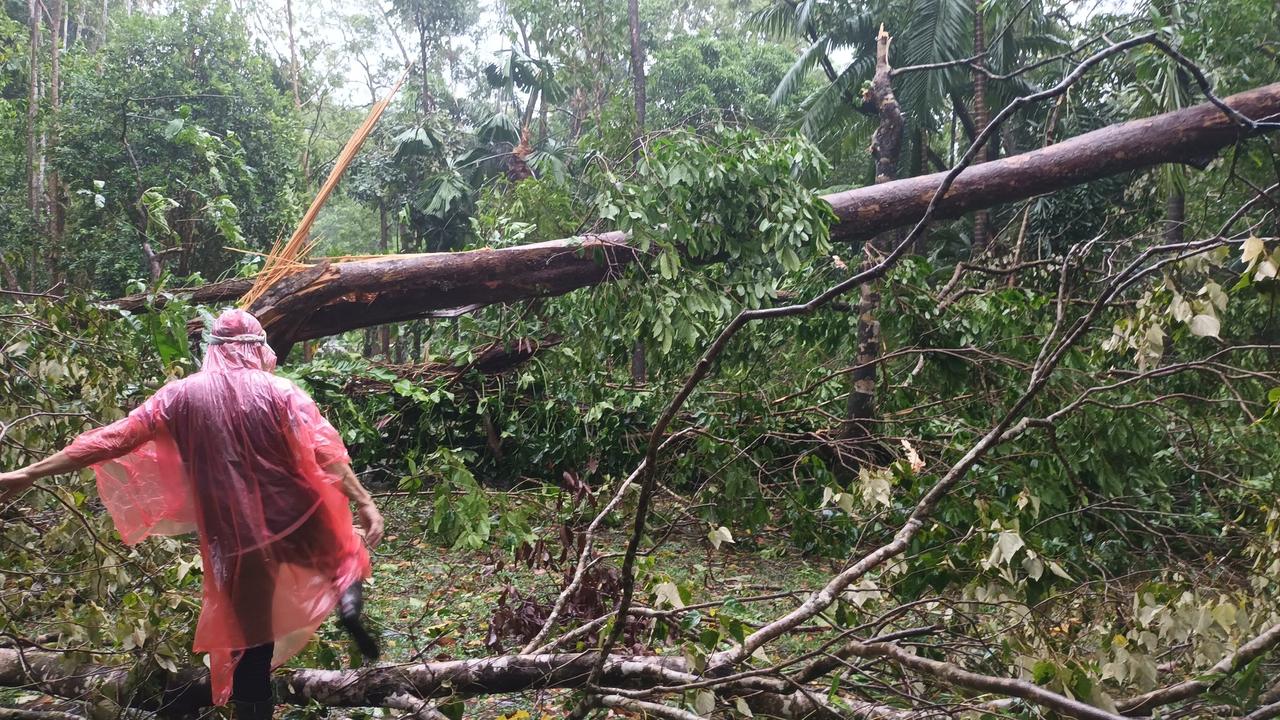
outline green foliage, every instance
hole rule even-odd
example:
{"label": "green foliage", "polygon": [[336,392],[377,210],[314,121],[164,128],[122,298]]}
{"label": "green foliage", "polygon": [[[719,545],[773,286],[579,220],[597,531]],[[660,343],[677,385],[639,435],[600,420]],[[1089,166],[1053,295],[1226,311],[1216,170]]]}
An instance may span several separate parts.
{"label": "green foliage", "polygon": [[[100,504],[88,473],[46,481],[23,500],[31,508],[20,522],[5,520],[5,598],[24,598],[0,617],[0,631],[26,638],[52,631],[66,647],[89,647],[109,652],[128,653],[143,660],[138,677],[144,677],[146,668],[174,669],[200,663],[189,651],[198,608],[194,594],[199,586],[200,563],[194,543],[167,538],[125,550]],[[18,467],[63,445],[80,432],[96,424],[113,421],[157,388],[167,374],[179,375],[193,369],[187,349],[171,346],[175,329],[185,340],[184,317],[189,311],[175,302],[169,311],[139,318],[120,317],[118,313],[99,310],[78,300],[3,307],[7,336],[0,350],[0,439],[0,466]],[[72,653],[71,657],[88,662],[88,657]]]}
{"label": "green foliage", "polygon": [[697,125],[727,121],[751,124],[765,130],[775,129],[789,108],[772,104],[769,97],[790,65],[791,53],[778,44],[749,44],[701,35],[684,37],[656,48],[648,74],[646,92],[650,108],[650,123],[662,127]]}
{"label": "green foliage", "polygon": [[[971,52],[972,2],[755,2],[758,24],[782,39],[770,45],[746,34],[734,3],[641,2],[652,132],[637,144],[632,114],[625,2],[510,1],[511,47],[479,60],[448,42],[475,22],[473,7],[405,0],[390,19],[426,36],[427,68],[390,109],[313,230],[325,253],[500,248],[608,229],[627,230],[644,257],[609,286],[388,328],[385,358],[379,328],[326,340],[313,358],[282,370],[310,391],[341,432],[361,474],[400,513],[395,544],[377,566],[383,588],[415,587],[443,547],[470,565],[534,557],[542,583],[520,588],[534,610],[560,587],[552,558],[639,462],[652,427],[712,338],[741,310],[806,300],[850,276],[863,250],[830,241],[817,186],[855,187],[865,179],[870,122],[856,112],[879,20],[896,18],[893,65],[958,60]],[[1072,411],[1031,427],[981,460],[941,503],[902,558],[859,579],[821,620],[847,631],[908,602],[920,619],[995,637],[979,659],[920,642],[918,651],[1097,703],[1152,687],[1168,648],[1189,673],[1203,671],[1273,617],[1280,573],[1275,431],[1280,391],[1265,374],[1274,364],[1280,247],[1265,222],[1237,246],[1168,264],[1100,316],[1024,413],[1043,418],[1085,397]],[[1021,395],[1053,325],[1062,278],[1073,295],[1061,306],[1068,322],[1082,317],[1098,278],[1151,245],[1171,186],[1186,194],[1186,237],[1214,237],[1233,211],[1276,180],[1271,144],[1251,140],[1205,170],[1116,177],[993,211],[1001,232],[986,263],[1046,262],[1012,276],[951,278],[967,249],[965,221],[934,223],[920,255],[905,258],[878,284],[881,354],[873,441],[843,437],[862,298],[851,295],[808,315],[744,326],[676,417],[656,468],[663,493],[644,546],[681,533],[679,562],[656,551],[640,561],[638,598],[671,611],[701,600],[722,603],[654,626],[643,642],[668,643],[698,665],[770,617],[724,594],[699,555],[813,572],[795,587],[824,583],[828,558],[836,565],[892,538],[926,492]],[[25,27],[0,23],[0,151],[4,170],[0,259],[27,284],[58,278],[102,292],[161,291],[173,276],[251,274],[260,261],[223,248],[260,249],[292,226],[302,146],[283,65],[262,52],[227,5],[180,2],[173,14],[118,16],[100,54],[68,48],[61,116],[37,109],[51,160],[67,185],[66,234],[58,244],[26,242],[49,227],[25,211]],[[133,653],[149,668],[198,664],[188,653],[200,569],[185,539],[120,549],[86,478],[59,478],[21,500],[29,521],[4,522],[4,591],[21,598],[0,629],[21,638],[56,630],[55,644]],[[183,304],[134,316],[88,305],[80,292],[62,301],[0,305],[0,467],[7,469],[56,449],[83,428],[119,417],[162,383],[196,368]],[[1199,101],[1195,88],[1165,56],[1144,49],[1098,68],[1057,105],[1023,109],[1000,136],[1001,150],[1034,148],[1129,117]],[[1276,6],[1252,0],[1145,8],[1136,16],[1206,68],[1223,93],[1270,80],[1276,73]],[[910,124],[900,174],[920,173],[961,153],[967,141],[954,115],[971,97],[971,72],[961,66],[894,78]],[[1043,3],[995,0],[984,4],[992,71],[1005,73],[1130,19],[1096,15],[1071,32]],[[307,149],[313,183],[365,109],[330,101],[306,106],[323,137]],[[1062,74],[1058,60],[989,87],[991,107]],[[1261,663],[1214,690],[1212,702],[1246,706],[1268,674]],[[535,340],[534,357],[500,373],[482,373],[472,363],[496,343],[512,350]],[[301,661],[334,669],[344,663],[329,631]],[[161,279],[141,284],[143,241],[167,256]],[[601,528],[615,543],[633,509],[629,494]],[[359,54],[387,20],[368,16],[348,51]],[[1097,238],[1076,269],[1061,276],[1051,263]],[[648,364],[644,383],[630,372],[637,337]],[[529,179],[512,155],[527,130]],[[385,68],[369,66],[370,94],[385,88]],[[793,124],[811,139],[760,134]]]}
{"label": "green foliage", "polygon": [[552,177],[540,177],[522,181],[512,186],[500,182],[487,185],[477,203],[477,211],[473,221],[474,234],[481,245],[495,248],[557,239],[573,235],[578,228],[577,218],[586,213],[586,204],[575,197],[568,186]]}
{"label": "green foliage", "polygon": [[178,276],[199,273],[210,279],[220,276],[232,257],[223,247],[266,249],[296,218],[294,191],[298,151],[297,118],[270,63],[251,43],[243,21],[228,4],[186,2],[164,17],[142,13],[119,18],[99,57],[69,55],[64,70],[63,107],[58,119],[62,142],[53,151],[53,162],[72,189],[93,189],[93,195],[80,195],[69,210],[68,245],[77,249],[67,257],[66,272],[108,293],[119,293],[127,280],[143,274],[142,245],[149,241],[158,253],[174,247],[169,266]]}
{"label": "green foliage", "polygon": [[647,256],[642,268],[630,272],[626,281],[614,284],[612,291],[626,298],[624,314],[609,321],[627,326],[645,325],[644,339],[665,354],[676,344],[693,344],[742,307],[759,307],[773,299],[779,286],[768,276],[800,273],[813,256],[824,256],[828,250],[827,226],[832,212],[803,182],[822,173],[825,165],[815,148],[799,139],[768,140],[746,130],[724,130],[709,136],[678,133],[654,142],[640,160],[635,176],[625,181],[605,176],[605,189],[597,200],[597,214],[631,233],[632,242]]}

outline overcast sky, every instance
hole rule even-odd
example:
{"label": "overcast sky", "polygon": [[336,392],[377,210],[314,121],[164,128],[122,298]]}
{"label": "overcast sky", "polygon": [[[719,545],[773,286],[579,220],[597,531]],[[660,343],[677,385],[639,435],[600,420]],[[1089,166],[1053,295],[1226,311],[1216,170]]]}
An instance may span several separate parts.
{"label": "overcast sky", "polygon": [[[388,0],[293,0],[295,20],[303,45],[313,48],[320,44],[331,50],[312,70],[331,69],[342,78],[342,90],[334,100],[354,104],[368,104],[369,98],[365,70],[353,55],[337,51],[345,44],[340,22],[344,15],[360,12],[367,13],[376,8],[390,8]],[[508,27],[502,20],[496,0],[476,0],[481,8],[480,20],[471,36],[453,39],[454,47],[462,47],[478,62],[487,63],[511,45],[507,35]],[[270,45],[281,58],[288,58],[284,0],[240,0],[240,6],[248,18],[253,31]],[[1082,21],[1095,14],[1121,11],[1136,8],[1140,0],[1074,0],[1066,5],[1076,21]],[[399,67],[402,63],[400,49],[386,24],[382,22],[373,38],[370,59],[379,64],[385,62]],[[401,40],[410,54],[415,53],[416,39],[402,34]],[[849,60],[836,54],[837,65],[844,65]]]}

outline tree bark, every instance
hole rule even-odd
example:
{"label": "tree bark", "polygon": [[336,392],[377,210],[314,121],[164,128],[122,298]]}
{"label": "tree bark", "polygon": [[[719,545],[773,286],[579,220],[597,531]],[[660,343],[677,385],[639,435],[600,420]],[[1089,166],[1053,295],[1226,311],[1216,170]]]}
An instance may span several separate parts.
{"label": "tree bark", "polygon": [[[1203,169],[1220,150],[1249,135],[1209,102],[1186,109],[1109,126],[1040,149],[967,168],[939,202],[936,220],[956,218],[977,209],[1019,200],[1103,178],[1166,163],[1179,163]],[[937,173],[825,196],[838,216],[832,227],[832,239],[853,240],[866,238],[886,229],[914,224],[927,206],[945,173]],[[1225,98],[1227,104],[1250,118],[1263,119],[1280,114],[1280,82]]]}
{"label": "tree bark", "polygon": [[[627,243],[625,234],[616,231],[503,249],[388,257],[340,263],[321,263],[284,278],[253,310],[260,312],[275,343],[283,345],[383,323],[463,312],[472,307],[558,295],[611,280],[638,255]],[[993,204],[1012,202],[1102,178],[1171,162],[1203,167],[1222,149],[1249,135],[1209,103],[1187,109],[1107,127],[1033,151],[972,167],[961,173],[939,204],[935,219],[951,219]],[[853,242],[917,222],[945,174],[939,173],[874,185],[825,196],[838,218],[831,229],[833,239]],[[1280,82],[1226,98],[1228,104],[1247,117],[1263,118],[1280,114]],[[251,280],[235,280],[194,289],[188,295],[194,302],[233,302],[251,286]],[[115,301],[120,307],[136,311],[147,308],[147,298],[136,296]]]}
{"label": "tree bark", "polygon": [[[520,655],[339,671],[309,669],[276,671],[273,677],[277,699],[285,704],[304,705],[313,701],[329,707],[380,707],[402,695],[425,699],[455,695],[479,695],[518,692],[533,689],[582,687],[596,658],[592,653]],[[169,715],[189,713],[212,704],[207,670],[184,670],[167,677],[162,692],[131,692],[128,666],[84,665],[68,669],[61,653],[0,648],[0,686],[13,687],[38,686],[41,691],[60,697],[79,699],[108,697],[122,704]],[[602,684],[618,688],[660,684],[667,672],[684,672],[685,662],[681,657],[615,656],[608,660]]]}
{"label": "tree bark", "polygon": [[[972,72],[973,94],[973,123],[976,132],[980,133],[990,122],[986,99],[985,55],[986,51],[983,0],[975,0],[973,11],[973,54],[977,59]],[[971,255],[977,256],[985,252],[990,236],[990,217],[987,209],[979,209],[974,215]],[[974,160],[975,165],[985,161],[987,148],[981,148]],[[992,141],[988,140],[988,148]]]}
{"label": "tree bark", "polygon": [[[384,198],[379,198],[379,248],[380,254],[385,255],[389,254],[389,229],[387,208]],[[378,328],[379,338],[379,344],[383,360],[389,362],[391,358],[391,327],[384,324]]]}
{"label": "tree bark", "polygon": [[[628,0],[628,17],[630,36],[630,60],[633,84],[634,108],[636,128],[633,138],[633,151],[639,153],[645,130],[646,100],[646,80],[644,66],[645,59],[644,48],[641,40],[638,0]],[[644,383],[647,378],[647,359],[645,345],[641,338],[637,337],[633,343],[630,368],[632,380],[637,383]]]}
{"label": "tree bark", "polygon": [[1165,243],[1182,243],[1184,238],[1185,208],[1185,195],[1180,189],[1171,189],[1166,200],[1166,212],[1163,233],[1162,233]]}
{"label": "tree bark", "polygon": [[[958,91],[953,91],[949,94],[952,101],[953,119],[960,123],[970,144],[976,139],[978,132],[981,128],[975,128],[974,120]],[[952,137],[953,146],[961,141],[956,136],[953,126]],[[950,160],[954,162],[954,157]]]}
{"label": "tree bark", "polygon": [[102,0],[100,8],[99,20],[99,24],[92,36],[89,46],[90,54],[96,55],[99,50],[105,45],[106,40],[109,12],[109,4],[108,0]]}
{"label": "tree bark", "polygon": [[[881,340],[879,317],[881,297],[881,282],[875,281],[862,284],[860,291],[857,332],[857,350],[855,368],[850,373],[850,389],[846,406],[846,423],[841,434],[846,438],[855,439],[870,437],[875,414],[876,368]],[[873,136],[871,149],[875,162],[875,185],[892,182],[896,178],[905,122],[892,88],[889,60],[890,35],[882,27],[877,37],[876,71],[864,101],[875,110],[880,123]],[[898,238],[894,231],[887,231],[864,243],[863,266],[867,268],[877,265]]]}
{"label": "tree bark", "polygon": [[422,95],[420,105],[422,120],[425,126],[426,119],[434,110],[434,103],[429,84],[428,63],[428,56],[429,38],[425,19],[420,14],[416,17],[419,33],[419,56],[422,74],[421,83],[421,91]]}
{"label": "tree bark", "polygon": [[[60,108],[61,52],[66,5],[65,0],[54,0],[50,9],[50,72],[48,88],[50,115],[48,142],[51,149],[56,148],[59,142],[59,132],[58,127]],[[50,269],[55,272],[60,265],[58,257],[61,247],[65,222],[65,212],[64,195],[59,173],[55,168],[50,170],[46,184],[50,245],[49,261]]]}
{"label": "tree bark", "polygon": [[[434,698],[481,696],[557,688],[584,688],[598,657],[590,652],[566,654],[517,655],[349,670],[281,669],[273,673],[274,694],[279,703],[298,706],[317,704],[329,707],[382,707],[401,710]],[[36,688],[41,692],[63,698],[99,701],[107,697],[123,706],[154,712],[161,717],[187,717],[212,704],[207,670],[186,669],[175,673],[151,672],[147,686],[134,686],[130,667],[86,664],[68,668],[63,653],[0,648],[0,687]],[[748,678],[726,683],[716,690],[722,702],[727,698],[742,697],[756,713],[785,720],[838,720],[842,718],[893,720],[940,718],[931,711],[923,714],[855,700],[847,712],[838,712],[823,700],[825,690],[794,685],[767,678]],[[695,680],[683,656],[613,656],[607,658],[598,682],[602,688],[635,689]],[[652,710],[675,707],[656,703],[645,703]]]}
{"label": "tree bark", "polygon": [[40,164],[38,154],[38,120],[40,93],[39,76],[40,59],[39,54],[41,27],[40,0],[29,0],[28,5],[29,38],[28,101],[27,114],[28,210],[33,216],[39,218],[40,200],[43,193],[39,173]]}
{"label": "tree bark", "polygon": [[630,36],[630,60],[633,83],[634,105],[635,117],[638,137],[644,133],[645,127],[646,99],[646,80],[644,67],[645,59],[644,47],[641,41],[638,0],[628,0],[628,17]]}

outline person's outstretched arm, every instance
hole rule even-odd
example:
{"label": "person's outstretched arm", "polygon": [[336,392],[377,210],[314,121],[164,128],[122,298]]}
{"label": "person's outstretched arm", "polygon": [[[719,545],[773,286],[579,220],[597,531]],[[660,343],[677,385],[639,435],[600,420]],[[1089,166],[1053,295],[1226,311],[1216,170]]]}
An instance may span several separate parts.
{"label": "person's outstretched arm", "polygon": [[357,522],[364,531],[365,542],[371,548],[375,547],[382,537],[384,530],[384,521],[371,496],[359,481],[348,462],[333,463],[325,468],[330,475],[339,478],[342,490],[346,496],[357,505]]}
{"label": "person's outstretched arm", "polygon": [[79,471],[88,465],[71,457],[65,449],[45,459],[18,470],[0,474],[0,503],[4,503],[26,490],[38,480],[48,476]]}
{"label": "person's outstretched arm", "polygon": [[6,502],[26,490],[39,479],[54,475],[75,472],[87,467],[124,455],[153,438],[154,434],[152,423],[147,419],[150,411],[149,406],[145,404],[128,416],[112,424],[82,434],[70,445],[52,456],[16,471],[0,473],[0,503]]}

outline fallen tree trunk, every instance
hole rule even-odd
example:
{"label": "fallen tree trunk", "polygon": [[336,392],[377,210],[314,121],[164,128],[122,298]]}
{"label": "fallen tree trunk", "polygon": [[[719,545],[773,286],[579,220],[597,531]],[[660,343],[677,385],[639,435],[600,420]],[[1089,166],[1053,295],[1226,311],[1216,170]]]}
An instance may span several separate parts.
{"label": "fallen tree trunk", "polygon": [[[565,654],[518,655],[350,670],[282,669],[273,674],[277,698],[285,704],[304,705],[313,701],[331,707],[381,707],[394,705],[396,697],[405,695],[421,699],[520,692],[533,689],[582,687],[596,659],[592,653]],[[212,704],[207,669],[192,669],[169,674],[158,687],[149,684],[134,686],[130,680],[131,667],[88,664],[67,667],[65,654],[47,651],[0,649],[0,687],[26,687],[62,698],[88,700],[108,698],[123,705],[170,714],[184,714]],[[603,684],[620,688],[652,686],[671,680],[669,673],[684,673],[686,664],[682,657],[617,656],[608,660]]]}
{"label": "fallen tree trunk", "polygon": [[[543,350],[558,346],[563,340],[558,336],[552,336],[542,339],[520,338],[507,342],[494,343],[475,349],[473,361],[462,365],[447,363],[412,363],[400,365],[380,363],[376,367],[393,373],[397,379],[407,379],[419,385],[432,382],[437,379],[446,378],[451,384],[473,370],[486,377],[498,376],[526,363]],[[356,375],[349,378],[343,387],[343,392],[350,395],[382,394],[391,391],[392,382],[364,375]]]}
{"label": "fallen tree trunk", "polygon": [[[622,232],[610,232],[503,249],[401,256],[332,263],[322,262],[284,278],[250,309],[259,314],[278,348],[287,348],[295,342],[382,324],[456,312],[461,308],[558,295],[611,280],[638,256]],[[960,174],[940,203],[934,219],[955,218],[973,210],[1024,199],[1109,176],[1172,162],[1204,167],[1218,152],[1250,134],[1214,105],[1206,103],[1191,108],[1107,127],[1037,150],[970,167]],[[856,242],[918,221],[944,176],[944,172],[874,185],[825,196],[838,218],[831,230],[834,239]],[[1247,118],[1272,121],[1280,116],[1280,82],[1228,97],[1225,102]],[[193,301],[215,304],[235,301],[246,291],[250,281],[234,280],[190,291]],[[122,308],[135,311],[146,309],[149,298],[134,295],[114,302]]]}
{"label": "fallen tree trunk", "polygon": [[[585,687],[596,659],[595,653],[514,655],[489,658],[387,666],[356,670],[282,669],[273,674],[275,696],[280,703],[301,706],[316,703],[328,707],[374,707],[401,708],[435,698],[481,696],[547,689],[571,689]],[[151,711],[166,717],[185,717],[213,704],[207,669],[190,669],[150,676],[150,682],[136,685],[136,668],[87,664],[67,666],[64,654],[48,651],[0,649],[0,687],[22,687],[62,698],[95,702],[107,698],[122,706]],[[824,692],[793,687],[782,681],[760,677],[725,684],[722,690],[730,697],[746,696],[749,704],[778,718],[916,718],[919,714],[861,701],[851,714],[837,714],[818,699]],[[600,686],[619,690],[641,689],[693,680],[682,656],[614,656],[606,660]]]}

